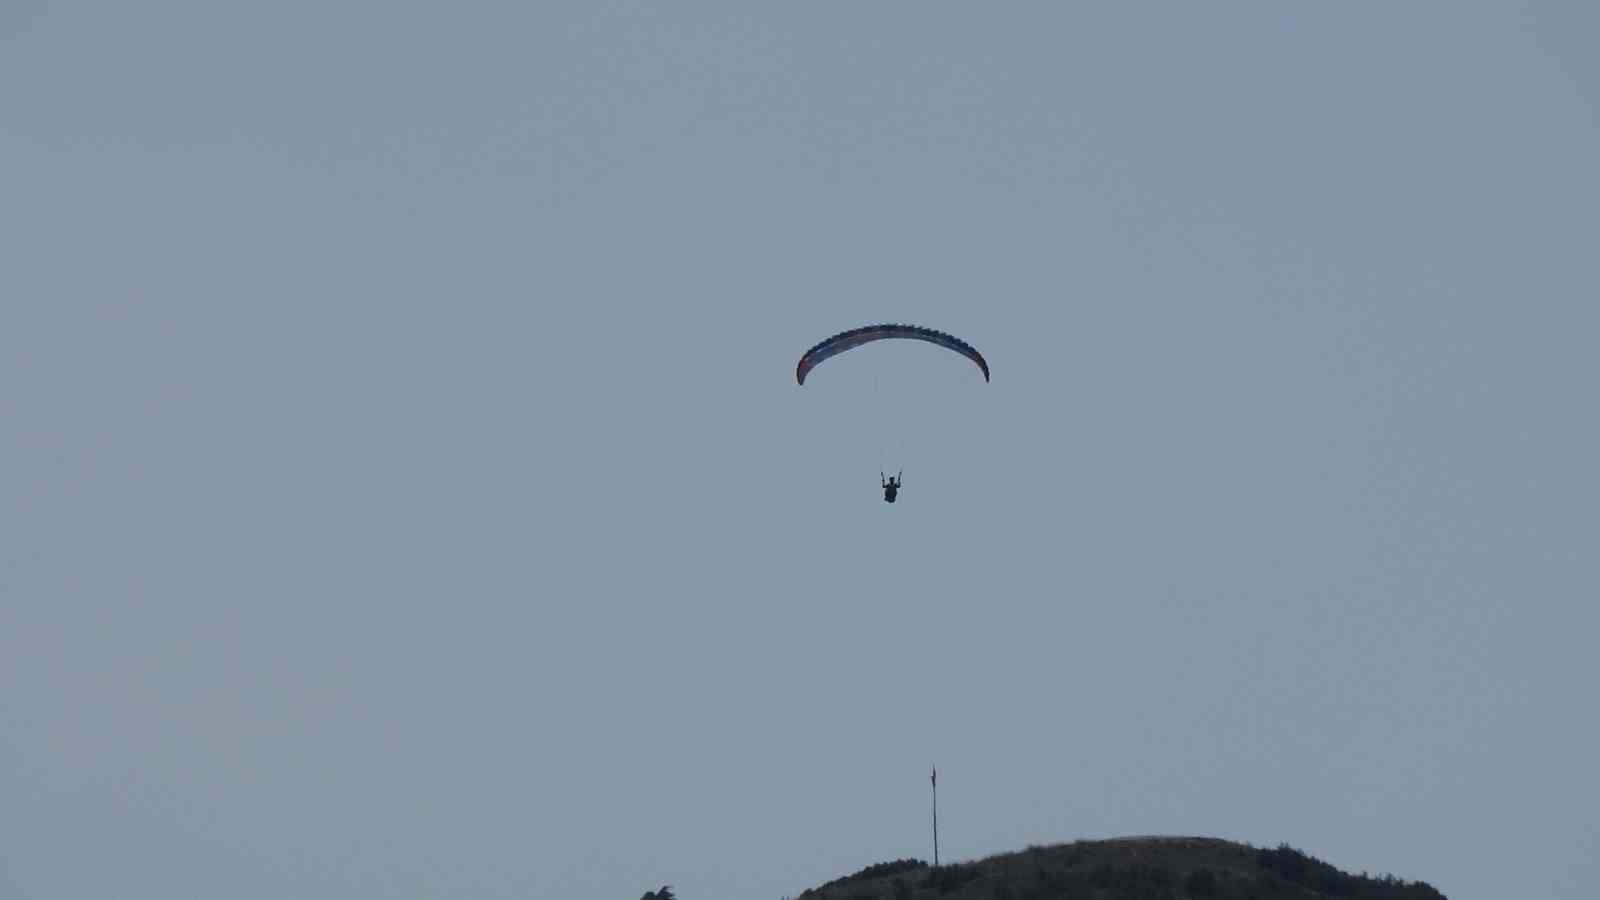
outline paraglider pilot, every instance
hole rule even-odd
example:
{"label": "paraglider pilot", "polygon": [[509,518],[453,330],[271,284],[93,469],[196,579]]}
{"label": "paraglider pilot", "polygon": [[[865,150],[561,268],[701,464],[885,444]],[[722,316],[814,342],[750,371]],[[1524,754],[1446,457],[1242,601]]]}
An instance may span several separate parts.
{"label": "paraglider pilot", "polygon": [[891,503],[896,502],[897,493],[901,486],[900,477],[903,471],[895,476],[885,480],[881,471],[880,478],[881,485],[884,491],[884,501]]}

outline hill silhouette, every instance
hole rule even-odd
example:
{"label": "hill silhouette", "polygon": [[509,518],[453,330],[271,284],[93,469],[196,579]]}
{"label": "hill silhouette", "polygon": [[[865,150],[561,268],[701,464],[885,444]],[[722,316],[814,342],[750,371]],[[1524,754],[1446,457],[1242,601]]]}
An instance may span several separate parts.
{"label": "hill silhouette", "polygon": [[1319,898],[1349,898],[1353,900],[1444,900],[1444,895],[1424,882],[1348,874],[1285,844],[1268,849],[1213,838],[1153,836],[1090,841],[1036,847],[975,861],[942,865],[936,869],[921,860],[909,859],[880,863],[802,892],[803,900],[1187,900],[1315,900]]}

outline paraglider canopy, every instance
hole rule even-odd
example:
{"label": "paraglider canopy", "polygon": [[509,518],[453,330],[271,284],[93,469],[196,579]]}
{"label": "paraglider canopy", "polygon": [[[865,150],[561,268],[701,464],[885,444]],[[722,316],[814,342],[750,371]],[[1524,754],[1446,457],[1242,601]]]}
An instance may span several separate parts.
{"label": "paraglider canopy", "polygon": [[800,359],[796,369],[797,384],[803,385],[810,371],[826,359],[864,344],[887,339],[907,339],[924,341],[951,350],[968,358],[982,370],[986,383],[990,378],[990,371],[986,360],[972,345],[950,334],[919,326],[900,324],[880,324],[866,326],[839,333],[813,346]]}

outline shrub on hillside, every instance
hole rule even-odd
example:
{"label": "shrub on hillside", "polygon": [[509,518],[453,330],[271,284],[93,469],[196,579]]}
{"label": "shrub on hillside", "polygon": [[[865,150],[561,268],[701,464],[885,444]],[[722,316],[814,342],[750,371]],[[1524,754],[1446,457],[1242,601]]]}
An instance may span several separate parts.
{"label": "shrub on hillside", "polygon": [[927,863],[919,859],[909,858],[870,865],[857,872],[831,881],[816,888],[808,889],[802,892],[802,897],[825,891],[854,882],[891,876],[926,867]]}
{"label": "shrub on hillside", "polygon": [[1381,878],[1349,875],[1284,843],[1273,849],[1260,849],[1255,856],[1257,865],[1273,876],[1301,887],[1323,894],[1360,900],[1445,900],[1442,894],[1424,882],[1409,882],[1386,875]]}
{"label": "shrub on hillside", "polygon": [[946,894],[980,877],[983,873],[980,865],[974,864],[953,864],[939,867],[931,870],[922,885],[926,889],[934,889]]}

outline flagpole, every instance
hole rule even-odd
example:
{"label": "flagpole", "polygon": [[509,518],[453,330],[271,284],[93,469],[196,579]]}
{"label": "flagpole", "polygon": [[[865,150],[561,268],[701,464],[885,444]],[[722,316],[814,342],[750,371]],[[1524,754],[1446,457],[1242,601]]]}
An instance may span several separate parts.
{"label": "flagpole", "polygon": [[938,837],[937,824],[937,778],[936,767],[933,767],[931,772],[930,779],[932,785],[933,805],[933,829],[934,851],[934,865],[937,869],[939,865]]}

